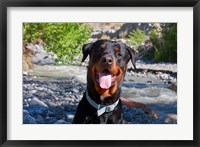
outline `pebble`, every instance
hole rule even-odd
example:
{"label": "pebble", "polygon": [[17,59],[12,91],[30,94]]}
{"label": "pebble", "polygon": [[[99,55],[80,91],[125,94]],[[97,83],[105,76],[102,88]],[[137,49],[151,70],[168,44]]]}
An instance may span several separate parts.
{"label": "pebble", "polygon": [[28,75],[28,72],[27,71],[23,71],[23,75]]}
{"label": "pebble", "polygon": [[80,91],[78,89],[74,88],[71,90],[75,93],[78,93]]}
{"label": "pebble", "polygon": [[46,89],[47,88],[39,87],[36,89],[40,91],[45,91]]}
{"label": "pebble", "polygon": [[75,115],[69,114],[67,116],[68,119],[73,120],[74,116]]}

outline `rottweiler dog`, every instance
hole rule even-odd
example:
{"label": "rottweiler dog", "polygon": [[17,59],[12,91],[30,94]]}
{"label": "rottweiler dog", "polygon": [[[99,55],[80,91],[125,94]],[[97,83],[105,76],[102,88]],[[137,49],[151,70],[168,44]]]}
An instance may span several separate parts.
{"label": "rottweiler dog", "polygon": [[90,57],[89,62],[87,74],[87,89],[85,92],[83,97],[78,106],[74,119],[72,123],[77,124],[120,124],[125,123],[123,116],[122,107],[122,103],[130,107],[135,107],[144,108],[148,114],[150,113],[156,116],[156,113],[145,105],[140,103],[139,103],[120,97],[121,88],[123,80],[125,75],[128,62],[131,61],[134,68],[136,68],[136,62],[138,55],[136,51],[132,49],[124,43],[114,41],[106,40],[98,40],[98,41],[84,45],[82,50],[83,54],[82,63],[88,56]]}

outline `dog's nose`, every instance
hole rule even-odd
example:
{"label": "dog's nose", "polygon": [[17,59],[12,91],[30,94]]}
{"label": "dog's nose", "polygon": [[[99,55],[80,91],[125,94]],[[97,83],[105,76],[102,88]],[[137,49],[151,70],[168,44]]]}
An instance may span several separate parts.
{"label": "dog's nose", "polygon": [[113,59],[112,56],[108,55],[109,56],[104,56],[102,59],[102,63],[105,64],[111,65],[113,63]]}

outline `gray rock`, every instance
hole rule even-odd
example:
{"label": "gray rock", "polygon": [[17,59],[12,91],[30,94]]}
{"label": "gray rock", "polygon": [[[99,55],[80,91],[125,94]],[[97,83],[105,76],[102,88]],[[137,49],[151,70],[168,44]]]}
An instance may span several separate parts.
{"label": "gray rock", "polygon": [[160,78],[165,80],[169,80],[169,74],[162,74],[161,73]]}
{"label": "gray rock", "polygon": [[61,104],[60,104],[56,107],[64,111],[65,108],[62,106],[62,101]]}
{"label": "gray rock", "polygon": [[71,90],[75,93],[78,93],[80,91],[78,89],[74,88]]}
{"label": "gray rock", "polygon": [[168,88],[176,92],[177,92],[177,83],[172,83]]}
{"label": "gray rock", "polygon": [[47,116],[49,109],[48,107],[40,106],[30,106],[25,109],[29,112],[30,115],[35,116],[40,115],[44,117]]}
{"label": "gray rock", "polygon": [[46,89],[47,88],[39,87],[36,89],[40,91],[45,91]]}
{"label": "gray rock", "polygon": [[73,99],[72,97],[70,102],[73,103],[75,102],[74,96]]}
{"label": "gray rock", "polygon": [[91,38],[95,38],[100,39],[102,37],[103,33],[104,32],[98,31],[94,32],[91,33]]}
{"label": "gray rock", "polygon": [[57,122],[58,120],[57,121],[56,117],[46,117],[45,120],[45,124],[53,124]]}
{"label": "gray rock", "polygon": [[48,94],[53,94],[54,92],[52,90],[48,89],[44,92],[50,93]]}
{"label": "gray rock", "polygon": [[29,115],[29,112],[27,110],[23,110],[23,116]]}
{"label": "gray rock", "polygon": [[60,120],[59,120],[53,124],[64,124],[68,123],[64,120],[62,119]]}
{"label": "gray rock", "polygon": [[33,117],[29,115],[25,115],[23,118],[23,124],[37,124],[37,123],[34,117]]}
{"label": "gray rock", "polygon": [[67,101],[65,102],[67,103],[71,102],[71,98],[69,97],[64,99]]}
{"label": "gray rock", "polygon": [[27,71],[23,71],[23,75],[27,76],[28,74],[28,72]]}
{"label": "gray rock", "polygon": [[177,115],[175,114],[167,114],[167,115],[164,121],[166,122],[164,123],[171,124],[177,123]]}
{"label": "gray rock", "polygon": [[28,93],[33,94],[34,94],[38,91],[36,90],[32,90]]}
{"label": "gray rock", "polygon": [[38,92],[34,95],[41,98],[45,98],[45,99],[49,98],[49,96],[48,98],[49,94],[45,92],[41,91],[42,92]]}
{"label": "gray rock", "polygon": [[67,114],[67,119],[72,120],[73,120],[74,116],[73,114]]}
{"label": "gray rock", "polygon": [[46,103],[49,107],[53,108],[57,107],[57,104],[50,101]]}
{"label": "gray rock", "polygon": [[74,99],[74,103],[79,103],[80,101],[80,99]]}
{"label": "gray rock", "polygon": [[39,124],[44,124],[45,122],[44,118],[40,115],[37,115],[36,118],[36,122]]}
{"label": "gray rock", "polygon": [[46,104],[37,98],[33,98],[30,102],[30,105],[33,106],[39,106],[48,107]]}

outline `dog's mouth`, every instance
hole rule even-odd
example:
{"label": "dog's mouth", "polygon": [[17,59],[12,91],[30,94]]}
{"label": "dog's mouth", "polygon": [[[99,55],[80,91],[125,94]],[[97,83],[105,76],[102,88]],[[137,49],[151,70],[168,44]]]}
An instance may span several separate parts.
{"label": "dog's mouth", "polygon": [[118,75],[120,74],[118,73],[114,74],[107,69],[106,69],[101,72],[97,72],[96,75],[96,80],[100,87],[100,88],[105,89],[109,89],[113,84],[116,80]]}

